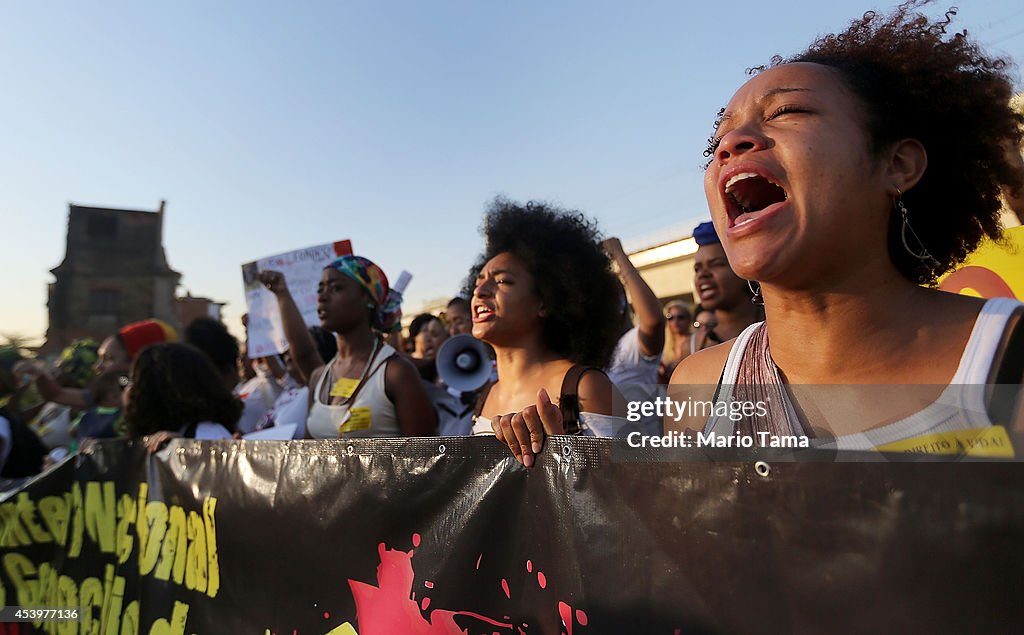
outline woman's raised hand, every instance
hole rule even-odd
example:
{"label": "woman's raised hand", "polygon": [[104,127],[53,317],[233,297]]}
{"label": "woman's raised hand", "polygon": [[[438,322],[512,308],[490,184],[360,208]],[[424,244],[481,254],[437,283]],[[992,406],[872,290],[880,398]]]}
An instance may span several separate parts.
{"label": "woman's raised hand", "polygon": [[258,278],[261,283],[270,291],[276,295],[285,294],[288,290],[284,274],[280,272],[271,270],[260,271]]}
{"label": "woman's raised hand", "polygon": [[546,390],[542,388],[537,393],[537,403],[517,413],[498,416],[492,422],[492,427],[497,438],[508,446],[517,459],[526,467],[532,467],[534,463],[534,456],[541,452],[546,434],[560,434],[562,430],[562,416],[559,407],[552,403]]}

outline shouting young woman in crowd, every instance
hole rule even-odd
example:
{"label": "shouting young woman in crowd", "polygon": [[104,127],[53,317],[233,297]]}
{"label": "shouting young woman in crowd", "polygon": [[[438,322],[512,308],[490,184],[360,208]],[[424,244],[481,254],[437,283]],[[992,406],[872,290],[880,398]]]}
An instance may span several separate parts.
{"label": "shouting young woman in crowd", "polygon": [[[840,34],[821,37],[805,51],[759,72],[738,90],[721,115],[709,149],[705,187],[713,220],[731,266],[740,277],[759,283],[767,319],[744,330],[738,338],[683,359],[672,378],[673,385],[718,384],[718,400],[766,400],[768,412],[733,420],[725,415],[666,422],[666,426],[709,432],[798,436],[821,446],[840,449],[886,449],[915,438],[1006,422],[1013,403],[999,402],[977,385],[1020,383],[1024,341],[1020,303],[1003,297],[986,301],[927,288],[988,238],[999,238],[1000,185],[1014,178],[1003,147],[1020,144],[1022,118],[1010,109],[1011,86],[1003,61],[987,56],[963,34],[947,34],[948,19],[936,23],[915,11],[919,3],[907,3],[887,16],[868,13]],[[844,406],[837,391],[795,389],[810,384],[858,385],[858,397]],[[892,390],[880,385],[932,385],[923,390]]]}
{"label": "shouting young woman in crowd", "polygon": [[581,429],[600,436],[613,406],[613,385],[604,372],[619,335],[621,307],[619,286],[593,224],[579,213],[571,213],[536,202],[521,206],[503,199],[495,199],[485,219],[486,248],[476,266],[471,305],[474,336],[490,344],[496,353],[498,380],[482,393],[473,433],[495,433],[528,468],[542,447],[544,436]]}

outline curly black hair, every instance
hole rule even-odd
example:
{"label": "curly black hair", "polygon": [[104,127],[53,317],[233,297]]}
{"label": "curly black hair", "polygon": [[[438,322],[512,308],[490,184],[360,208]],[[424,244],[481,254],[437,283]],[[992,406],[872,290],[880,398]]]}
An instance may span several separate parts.
{"label": "curly black hair", "polygon": [[425,313],[416,316],[412,321],[408,329],[410,337],[414,339],[419,333],[419,332],[433,321],[442,322],[440,318],[429,313]]}
{"label": "curly black hair", "polygon": [[810,62],[835,68],[864,107],[872,150],[880,152],[899,139],[917,139],[927,151],[928,166],[920,182],[902,196],[912,228],[936,262],[925,263],[909,254],[902,243],[900,213],[890,215],[888,246],[890,257],[902,275],[918,284],[935,284],[936,278],[964,261],[985,237],[1000,239],[1000,185],[1018,186],[1016,171],[1005,153],[1006,146],[1019,147],[1024,119],[1009,106],[1013,91],[1008,60],[988,56],[962,32],[946,33],[956,9],[949,9],[941,20],[932,20],[916,10],[931,0],[910,0],[888,14],[867,13],[852,22],[844,32],[819,37],[808,49],[789,58],[773,57],[771,66],[796,62]]}
{"label": "curly black hair", "polygon": [[548,348],[574,362],[600,368],[606,368],[621,330],[621,313],[619,283],[611,268],[611,260],[600,244],[601,237],[595,223],[578,211],[565,210],[544,202],[528,202],[525,206],[497,196],[490,204],[484,220],[485,250],[471,271],[462,293],[471,297],[477,275],[489,260],[502,253],[511,253],[523,261],[534,279],[535,291],[549,313],[543,321],[543,341]]}
{"label": "curly black hair", "polygon": [[146,347],[133,362],[131,370],[131,382],[124,415],[130,437],[138,437],[161,430],[176,431],[186,426],[203,422],[219,423],[233,432],[242,412],[243,405],[223,384],[210,359],[196,347],[181,343],[161,343]]}
{"label": "curly black hair", "polygon": [[240,351],[238,341],[227,329],[223,322],[210,317],[199,317],[192,320],[186,327],[184,331],[184,341],[196,347],[208,356],[218,370],[231,372],[236,371]]}

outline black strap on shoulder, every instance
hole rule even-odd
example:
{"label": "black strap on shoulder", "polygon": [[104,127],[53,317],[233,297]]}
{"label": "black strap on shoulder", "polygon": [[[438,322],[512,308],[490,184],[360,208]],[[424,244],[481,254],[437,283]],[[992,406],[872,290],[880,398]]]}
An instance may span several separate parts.
{"label": "black strap on shoulder", "polygon": [[193,422],[186,427],[182,435],[183,438],[191,439],[195,438],[199,422]]}
{"label": "black strap on shoulder", "polygon": [[725,370],[723,366],[722,374],[721,373],[717,383],[716,389],[712,398],[712,403],[717,403],[719,399],[719,395],[721,391],[723,380],[724,382],[724,374]]}
{"label": "black strap on shoulder", "polygon": [[[578,434],[580,430],[579,419],[580,415],[579,390],[579,384],[582,377],[587,371],[604,372],[599,368],[575,364],[565,374],[560,391],[559,402],[559,408],[561,412],[563,421],[563,430],[565,434]],[[490,382],[481,389],[474,411],[474,417],[480,416],[488,395],[494,384]]]}
{"label": "black strap on shoulder", "polygon": [[579,396],[578,395],[579,383],[584,373],[591,370],[603,372],[598,369],[578,364],[574,364],[566,373],[563,379],[560,393],[559,406],[563,421],[563,429],[565,434],[578,434],[580,430],[579,420],[580,412]]}

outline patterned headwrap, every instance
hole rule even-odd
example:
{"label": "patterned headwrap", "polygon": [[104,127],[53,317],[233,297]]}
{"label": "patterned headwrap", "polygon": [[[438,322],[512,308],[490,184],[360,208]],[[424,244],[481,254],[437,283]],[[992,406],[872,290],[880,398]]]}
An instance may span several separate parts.
{"label": "patterned headwrap", "polygon": [[161,320],[155,319],[147,319],[127,325],[121,329],[118,333],[130,358],[133,360],[143,348],[152,344],[166,342],[174,342],[178,339],[176,330]]}
{"label": "patterned headwrap", "polygon": [[94,373],[94,366],[97,362],[99,345],[92,338],[82,338],[74,341],[62,351],[56,365],[57,369],[66,377],[72,387],[83,388],[91,381]]}
{"label": "patterned headwrap", "polygon": [[358,282],[372,297],[376,306],[371,325],[374,329],[384,333],[392,332],[400,328],[401,309],[402,295],[389,287],[389,282],[383,270],[367,258],[351,255],[346,255],[335,259],[328,266]]}

